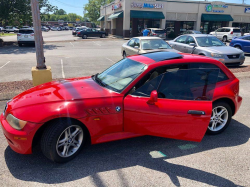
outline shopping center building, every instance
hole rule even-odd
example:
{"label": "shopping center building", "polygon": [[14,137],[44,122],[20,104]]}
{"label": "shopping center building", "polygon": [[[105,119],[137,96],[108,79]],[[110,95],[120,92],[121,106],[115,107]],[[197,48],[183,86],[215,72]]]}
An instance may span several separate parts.
{"label": "shopping center building", "polygon": [[199,1],[177,0],[117,0],[114,2],[101,7],[100,12],[100,18],[97,20],[100,21],[101,28],[110,34],[126,37],[134,36],[138,36],[145,27],[150,28],[159,28],[166,29],[166,32],[173,31],[177,35],[187,30],[197,30],[203,33],[208,33],[222,27],[240,27],[243,32],[249,32],[250,28],[250,5],[219,2]]}

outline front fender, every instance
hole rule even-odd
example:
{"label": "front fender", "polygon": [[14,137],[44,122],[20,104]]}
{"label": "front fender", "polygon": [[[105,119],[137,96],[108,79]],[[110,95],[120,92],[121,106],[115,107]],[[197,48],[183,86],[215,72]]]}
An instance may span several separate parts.
{"label": "front fender", "polygon": [[35,123],[43,123],[52,119],[62,117],[69,117],[77,119],[86,117],[88,115],[86,111],[84,109],[84,101],[80,100],[76,101],[62,101],[58,102],[44,103],[35,105],[31,105],[22,107],[15,109],[14,109],[9,112],[19,119]]}

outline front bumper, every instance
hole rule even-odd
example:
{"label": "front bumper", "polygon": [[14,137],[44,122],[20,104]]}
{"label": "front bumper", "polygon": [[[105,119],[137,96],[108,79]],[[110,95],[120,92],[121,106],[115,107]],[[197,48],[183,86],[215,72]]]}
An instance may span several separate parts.
{"label": "front bumper", "polygon": [[32,141],[34,136],[36,132],[40,126],[39,124],[32,123],[28,122],[24,128],[24,129],[20,131],[13,128],[12,128],[4,118],[3,114],[1,114],[0,119],[0,123],[4,134],[6,138],[8,143],[12,150],[18,153],[23,154],[31,154],[32,152]]}
{"label": "front bumper", "polygon": [[240,57],[236,59],[222,58],[213,58],[219,61],[228,66],[241,65],[244,63],[245,59],[245,57]]}

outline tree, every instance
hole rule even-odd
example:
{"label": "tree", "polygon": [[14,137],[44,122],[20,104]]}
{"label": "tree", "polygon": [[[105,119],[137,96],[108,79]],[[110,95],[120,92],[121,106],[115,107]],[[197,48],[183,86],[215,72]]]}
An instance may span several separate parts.
{"label": "tree", "polygon": [[56,15],[66,15],[67,14],[65,10],[61,9],[57,10],[53,13]]}
{"label": "tree", "polygon": [[97,19],[100,17],[100,10],[101,6],[105,5],[106,4],[110,3],[114,0],[89,0],[89,2],[85,5],[84,9],[85,9],[87,13],[83,16],[85,17],[91,21],[91,22],[98,23]]}
{"label": "tree", "polygon": [[[2,25],[17,25],[21,26],[27,24],[31,24],[32,20],[32,16],[31,9],[30,0],[0,0],[0,23],[2,23]],[[42,9],[41,16],[48,14],[53,11],[58,8],[57,7],[50,5],[48,0],[39,0],[39,6],[41,11]]]}

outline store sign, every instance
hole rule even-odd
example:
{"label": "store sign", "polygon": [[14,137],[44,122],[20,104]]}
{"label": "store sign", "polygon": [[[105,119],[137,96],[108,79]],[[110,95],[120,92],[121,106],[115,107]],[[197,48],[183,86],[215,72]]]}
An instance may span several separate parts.
{"label": "store sign", "polygon": [[143,8],[158,9],[162,9],[163,8],[163,4],[159,4],[145,3],[137,3],[133,2],[132,4],[131,2],[131,8]]}
{"label": "store sign", "polygon": [[250,13],[250,8],[245,8],[245,12],[244,10],[245,13]]}
{"label": "store sign", "polygon": [[224,13],[224,10],[222,10],[228,8],[228,5],[222,4],[207,4],[205,7],[205,11],[208,12],[220,13]]}
{"label": "store sign", "polygon": [[118,9],[122,7],[122,4],[120,3],[116,3],[118,4],[112,5],[112,10],[114,10]]}

